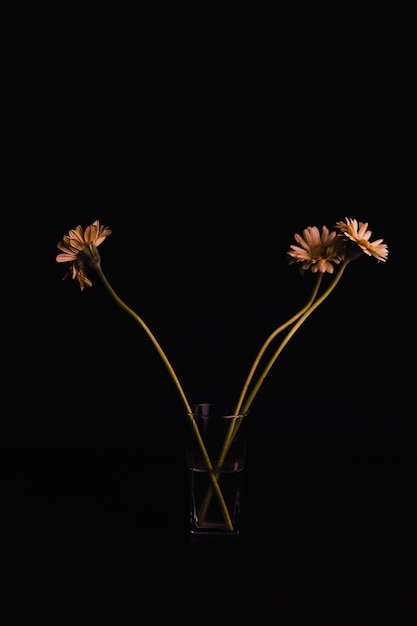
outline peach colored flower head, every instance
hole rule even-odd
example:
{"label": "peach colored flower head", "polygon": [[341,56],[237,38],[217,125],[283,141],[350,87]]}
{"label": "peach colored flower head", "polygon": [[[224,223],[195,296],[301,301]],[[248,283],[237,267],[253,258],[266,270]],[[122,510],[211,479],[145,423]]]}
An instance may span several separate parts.
{"label": "peach colored flower head", "polygon": [[303,230],[303,236],[297,233],[293,235],[298,245],[292,244],[288,253],[291,258],[290,265],[297,262],[301,263],[301,269],[306,270],[310,269],[314,273],[319,272],[332,274],[334,271],[334,265],[340,263],[343,258],[343,253],[344,247],[341,241],[337,236],[336,231],[331,231],[323,224],[321,234],[317,226],[309,226]]}
{"label": "peach colored flower head", "polygon": [[357,245],[364,254],[375,257],[379,262],[381,261],[385,262],[388,257],[388,248],[381,238],[372,242],[370,240],[373,231],[368,230],[368,222],[359,222],[355,219],[346,217],[344,221],[337,221],[335,227],[339,232],[339,237],[343,238],[344,240],[352,242]]}
{"label": "peach colored flower head", "polygon": [[106,226],[100,225],[99,221],[95,220],[91,225],[87,226],[85,230],[79,225],[74,229],[70,230],[68,235],[64,236],[62,241],[56,245],[61,251],[56,258],[57,263],[66,263],[70,266],[68,271],[63,278],[64,279],[71,275],[73,279],[77,279],[82,292],[87,287],[91,287],[92,281],[87,277],[86,270],[87,267],[97,267],[100,263],[100,257],[97,247],[113,232]]}

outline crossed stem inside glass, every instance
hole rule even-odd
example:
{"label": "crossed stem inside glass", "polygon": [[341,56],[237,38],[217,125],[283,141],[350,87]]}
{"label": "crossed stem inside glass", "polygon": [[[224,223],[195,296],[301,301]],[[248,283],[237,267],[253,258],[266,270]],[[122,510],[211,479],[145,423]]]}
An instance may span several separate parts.
{"label": "crossed stem inside glass", "polygon": [[206,460],[207,470],[212,484],[207,490],[199,510],[198,515],[199,524],[203,525],[215,490],[216,492],[224,519],[226,525],[230,531],[234,530],[232,519],[218,482],[228,452],[233,441],[236,436],[244,418],[243,415],[231,416],[229,427],[225,437],[219,457],[213,465],[210,459],[208,464]]}

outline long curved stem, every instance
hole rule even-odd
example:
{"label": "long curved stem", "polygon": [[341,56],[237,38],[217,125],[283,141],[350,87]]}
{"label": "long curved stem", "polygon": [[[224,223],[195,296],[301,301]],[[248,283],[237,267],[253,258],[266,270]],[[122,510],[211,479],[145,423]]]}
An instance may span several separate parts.
{"label": "long curved stem", "polygon": [[[257,355],[245,382],[234,412],[235,417],[240,414],[244,398],[247,393],[248,389],[261,360],[265,352],[273,340],[284,330],[298,319],[310,308],[316,297],[322,281],[323,275],[321,272],[318,276],[312,292],[308,301],[300,310],[284,323],[274,330],[268,337],[262,346]],[[234,429],[240,427],[241,421],[233,420],[229,428],[221,455],[220,459],[217,463],[217,467],[220,467],[230,446],[235,434]],[[249,411],[250,404],[246,411],[242,412],[245,414]]]}
{"label": "long curved stem", "polygon": [[244,403],[242,409],[244,413],[248,412],[260,388],[271,368],[284,348],[297,331],[308,318],[327,298],[335,288],[340,280],[349,261],[344,261],[335,277],[333,281],[327,289],[298,319],[287,334],[270,360],[260,376],[250,394]]}
{"label": "long curved stem", "polygon": [[218,483],[217,477],[203,441],[192,411],[191,407],[181,384],[168,358],[153,333],[138,314],[132,309],[119,297],[110,284],[102,270],[101,265],[97,263],[94,267],[106,289],[119,306],[135,319],[142,327],[150,339],[166,367],[177,389],[184,404],[187,415],[191,422],[192,427],[204,459],[213,488],[218,498],[226,524],[229,530],[233,530],[233,524],[222,493]]}
{"label": "long curved stem", "polygon": [[272,332],[262,346],[257,355],[245,382],[233,415],[238,415],[240,411],[246,394],[253,377],[263,355],[268,347],[276,336],[297,320],[311,305],[317,295],[322,279],[323,274],[319,274],[312,293],[306,305],[292,317]]}
{"label": "long curved stem", "polygon": [[[323,275],[320,272],[311,295],[307,303],[297,313],[271,333],[266,340],[259,351],[253,363],[245,382],[234,412],[234,417],[231,421],[219,456],[216,463],[216,469],[221,468],[231,445],[244,418],[239,416],[240,411],[246,394],[254,375],[265,352],[275,337],[293,323],[305,313],[314,301],[319,290]],[[210,503],[213,491],[209,489],[206,494],[200,510],[200,517],[204,519]],[[216,478],[219,478],[220,472],[216,471]]]}
{"label": "long curved stem", "polygon": [[[341,266],[333,281],[324,293],[316,300],[317,294],[320,287],[323,274],[319,275],[312,293],[307,304],[302,309],[286,322],[276,329],[267,339],[261,348],[257,356],[246,381],[235,411],[236,417],[240,414],[246,415],[249,411],[252,404],[259,390],[267,375],[284,348],[297,331],[308,318],[324,301],[334,289],[340,280],[345,269],[349,261],[345,261]],[[274,338],[281,332],[292,324],[294,324],[281,343],[258,379],[245,403],[244,399],[251,381],[263,355]],[[228,450],[242,422],[242,421],[233,420],[227,433],[220,457],[220,460],[224,460]],[[221,467],[219,461],[215,467]]]}

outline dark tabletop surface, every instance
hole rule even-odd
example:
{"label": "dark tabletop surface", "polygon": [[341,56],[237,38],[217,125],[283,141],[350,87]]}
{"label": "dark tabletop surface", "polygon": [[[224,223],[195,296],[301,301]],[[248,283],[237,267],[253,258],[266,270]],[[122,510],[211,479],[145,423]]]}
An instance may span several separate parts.
{"label": "dark tabletop surface", "polygon": [[[6,597],[16,594],[23,600],[33,598],[33,612],[53,621],[53,601],[60,596],[66,607],[65,616],[55,623],[67,623],[80,600],[91,602],[93,622],[83,612],[77,623],[100,623],[105,616],[113,623],[238,624],[247,618],[259,624],[298,624],[367,625],[386,623],[404,626],[417,618],[415,558],[417,554],[415,480],[417,461],[415,441],[402,438],[301,437],[254,431],[250,434],[242,497],[241,537],[235,545],[197,544],[189,540],[187,479],[181,437],[176,434],[161,439],[154,436],[142,437],[133,432],[81,432],[32,433],[11,439],[3,444],[2,496],[4,528],[1,543],[2,566],[6,573]],[[146,613],[146,622],[138,618]]]}

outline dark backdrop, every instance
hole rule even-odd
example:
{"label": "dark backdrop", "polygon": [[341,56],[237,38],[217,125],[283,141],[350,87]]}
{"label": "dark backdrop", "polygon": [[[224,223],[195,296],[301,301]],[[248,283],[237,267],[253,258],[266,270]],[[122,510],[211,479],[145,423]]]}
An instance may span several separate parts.
{"label": "dark backdrop", "polygon": [[[410,436],[417,432],[410,412],[413,328],[411,298],[408,224],[412,223],[416,204],[415,155],[415,54],[405,49],[278,45],[196,40],[129,44],[59,40],[21,44],[14,49],[9,123],[12,139],[8,161],[13,192],[7,211],[6,313],[11,317],[5,329],[6,398],[2,432],[12,436],[30,431],[176,428],[183,408],[171,381],[144,332],[114,304],[93,274],[93,287],[81,293],[75,281],[61,281],[65,269],[55,261],[57,243],[69,229],[98,219],[114,231],[101,248],[103,270],[120,296],[146,320],[166,350],[191,400],[234,403],[254,356],[269,332],[301,306],[311,290],[312,276],[300,277],[296,267],[288,267],[286,252],[295,234],[308,225],[330,226],[347,215],[368,222],[375,238],[383,238],[391,251],[386,265],[364,257],[351,265],[335,293],[298,333],[267,379],[252,409],[251,426],[298,433]],[[155,409],[151,423],[145,423],[151,407]]]}
{"label": "dark backdrop", "polygon": [[[33,25],[30,38],[19,32],[2,57],[11,79],[2,95],[8,107],[2,118],[8,137],[4,172],[7,194],[2,218],[3,396],[0,484],[2,503],[0,563],[7,586],[4,599],[14,598],[12,616],[25,609],[62,624],[82,598],[77,624],[86,613],[85,604],[107,621],[114,602],[117,624],[145,618],[145,623],[242,623],[252,617],[255,624],[349,624],[416,624],[416,554],[415,453],[416,431],[413,407],[414,333],[412,256],[416,200],[415,121],[416,56],[403,48],[357,48],[352,42],[324,47],[295,36],[290,44],[244,40],[194,39],[132,44],[93,36],[81,41],[77,28],[68,36],[46,37]],[[243,484],[241,538],[237,545],[195,544],[189,540],[188,481],[183,444],[183,408],[174,386],[144,332],[110,298],[93,274],[93,287],[81,293],[75,280],[61,281],[65,269],[55,262],[58,241],[72,228],[99,220],[114,231],[101,247],[103,269],[119,295],[146,320],[166,350],[191,400],[234,404],[251,363],[267,334],[307,301],[313,277],[301,277],[285,256],[294,234],[308,225],[331,226],[346,215],[368,222],[375,238],[384,238],[390,250],[387,264],[363,257],[349,266],[338,288],[295,337],[269,375],[248,417],[248,452]],[[47,28],[59,28],[49,8]]]}

